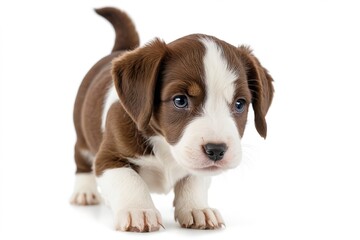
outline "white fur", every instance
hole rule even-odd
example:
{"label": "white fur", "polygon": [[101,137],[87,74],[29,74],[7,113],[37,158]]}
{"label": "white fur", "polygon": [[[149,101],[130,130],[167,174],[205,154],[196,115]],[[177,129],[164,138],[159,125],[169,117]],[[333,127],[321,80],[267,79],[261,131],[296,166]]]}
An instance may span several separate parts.
{"label": "white fur", "polygon": [[153,229],[158,229],[161,224],[161,218],[159,212],[155,207],[151,198],[149,190],[146,184],[140,176],[133,169],[124,167],[122,168],[118,168],[105,170],[101,176],[97,178],[100,189],[103,197],[114,213],[115,228],[119,230],[125,231],[130,228],[137,228],[142,232],[146,224]]}
{"label": "white fur", "polygon": [[215,110],[224,106],[217,106],[224,104],[224,98],[227,104],[232,103],[235,89],[234,83],[238,77],[234,71],[230,69],[226,59],[224,58],[222,50],[220,46],[216,44],[213,40],[206,38],[202,38],[201,41],[204,45],[206,49],[206,52],[203,60],[203,64],[205,72],[205,77],[207,94],[208,100],[207,102],[208,106],[213,106],[213,109]]}
{"label": "white fur", "polygon": [[100,197],[97,188],[95,177],[93,173],[77,173],[76,176],[73,194],[70,200],[71,203],[77,205],[89,205],[98,204],[100,201]]}
{"label": "white fur", "polygon": [[208,198],[207,194],[211,181],[210,177],[200,176],[196,176],[192,175],[183,180],[177,190],[174,204],[177,211],[184,209],[185,210],[204,208],[208,207]]}
{"label": "white fur", "polygon": [[210,183],[210,178],[206,177],[198,176],[189,176],[181,181],[178,185],[175,192],[175,198],[174,202],[175,212],[175,218],[182,226],[202,229],[207,228],[220,228],[224,223],[224,222],[219,212],[215,209],[209,208],[208,203],[208,198],[207,194]]}
{"label": "white fur", "polygon": [[[184,130],[183,135],[180,140],[175,146],[171,148],[172,153],[176,158],[180,165],[195,173],[203,172],[208,173],[211,172],[202,170],[211,170],[212,175],[218,173],[222,170],[235,167],[239,164],[241,157],[241,151],[240,136],[229,106],[233,102],[235,88],[234,83],[237,78],[236,73],[230,69],[220,47],[213,41],[204,37],[201,41],[206,48],[206,52],[203,61],[205,72],[204,77],[206,85],[206,101],[205,101],[202,115],[194,119]],[[223,159],[216,162],[209,160],[203,152],[202,146],[208,143],[225,143],[228,147]]]}
{"label": "white fur", "polygon": [[107,114],[112,104],[119,101],[119,98],[114,85],[112,82],[108,89],[104,99],[101,123],[101,128],[103,132],[105,131],[106,119]]}
{"label": "white fur", "polygon": [[174,159],[170,151],[170,146],[163,137],[159,136],[151,137],[149,140],[153,147],[154,156],[145,156],[135,159],[129,161],[141,167],[139,171],[140,176],[142,177],[147,184],[151,192],[164,193],[168,193],[172,189],[176,182],[184,177],[190,173],[180,166]]}

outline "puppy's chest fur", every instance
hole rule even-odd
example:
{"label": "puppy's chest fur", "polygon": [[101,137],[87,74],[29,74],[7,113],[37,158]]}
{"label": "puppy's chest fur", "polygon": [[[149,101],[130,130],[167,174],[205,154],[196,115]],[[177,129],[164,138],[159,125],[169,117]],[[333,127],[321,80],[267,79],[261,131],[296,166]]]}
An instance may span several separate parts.
{"label": "puppy's chest fur", "polygon": [[151,192],[162,193],[168,193],[173,188],[177,181],[183,178],[189,174],[184,168],[180,167],[174,158],[171,152],[168,144],[164,138],[159,136],[151,137],[149,140],[153,147],[153,155],[144,156],[138,157],[140,158],[129,159],[130,162],[139,166],[139,174],[143,179],[146,183],[148,187]]}

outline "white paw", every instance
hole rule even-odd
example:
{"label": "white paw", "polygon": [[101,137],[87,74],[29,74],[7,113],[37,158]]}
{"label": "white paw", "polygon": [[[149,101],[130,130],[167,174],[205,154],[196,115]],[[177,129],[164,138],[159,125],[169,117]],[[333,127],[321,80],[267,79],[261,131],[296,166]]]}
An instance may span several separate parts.
{"label": "white paw", "polygon": [[80,191],[78,192],[74,192],[72,196],[71,195],[70,203],[74,205],[95,205],[100,203],[100,198],[99,194],[93,191]]}
{"label": "white paw", "polygon": [[78,173],[80,174],[76,174],[76,179],[73,193],[70,199],[70,203],[76,205],[94,205],[99,203],[101,198],[98,192],[96,183],[94,175],[91,173]]}
{"label": "white paw", "polygon": [[117,212],[115,216],[115,226],[116,230],[120,231],[141,232],[147,232],[158,231],[162,225],[161,214],[155,209],[130,209],[128,210],[122,210]]}
{"label": "white paw", "polygon": [[200,229],[216,229],[220,228],[224,226],[224,222],[218,210],[209,208],[204,208],[206,209],[201,209],[183,210],[177,211],[175,215],[175,219],[180,223],[181,227],[185,228]]}

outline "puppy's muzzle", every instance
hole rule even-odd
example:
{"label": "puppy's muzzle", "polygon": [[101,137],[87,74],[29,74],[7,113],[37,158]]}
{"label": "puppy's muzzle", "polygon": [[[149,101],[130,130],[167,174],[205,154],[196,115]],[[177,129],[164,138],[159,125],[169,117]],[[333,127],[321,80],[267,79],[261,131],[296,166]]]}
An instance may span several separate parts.
{"label": "puppy's muzzle", "polygon": [[226,144],[223,143],[219,144],[209,143],[203,146],[203,148],[205,153],[209,159],[213,161],[217,161],[221,160],[224,156],[227,149],[227,148]]}

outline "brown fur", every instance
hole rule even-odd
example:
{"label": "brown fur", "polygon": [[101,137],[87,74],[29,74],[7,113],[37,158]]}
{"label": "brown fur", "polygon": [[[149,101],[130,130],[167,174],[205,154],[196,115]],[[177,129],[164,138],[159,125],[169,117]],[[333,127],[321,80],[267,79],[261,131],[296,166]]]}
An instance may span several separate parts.
{"label": "brown fur", "polygon": [[267,126],[265,116],[272,102],[274,89],[272,84],[273,80],[267,70],[262,66],[257,58],[253,55],[251,50],[249,47],[241,46],[239,49],[241,59],[244,61],[246,67],[247,77],[252,94],[252,103],[255,114],[255,125],[257,130],[262,137],[266,138],[267,132]]}
{"label": "brown fur", "polygon": [[112,52],[120,51],[125,50],[131,50],[137,48],[139,45],[139,37],[133,23],[127,14],[118,9],[107,7],[108,8],[95,9],[96,13],[97,13],[107,19],[113,26],[116,34],[115,43],[113,47]]}
{"label": "brown fur", "polygon": [[165,55],[166,48],[166,44],[157,39],[144,47],[124,55],[114,60],[112,72],[115,86],[120,98],[120,100],[126,111],[136,124],[140,131],[144,131],[147,129],[153,110],[154,94],[162,59]]}
{"label": "brown fur", "polygon": [[139,44],[139,37],[132,22],[126,14],[115,8],[105,8],[101,9],[97,9],[96,12],[105,17],[112,23],[116,31],[116,35],[115,44],[113,48],[113,53],[105,57],[95,64],[86,75],[78,91],[74,107],[74,121],[77,137],[77,141],[75,145],[75,160],[77,168],[76,173],[85,172],[92,172],[92,165],[81,153],[81,151],[86,150],[94,154],[95,155],[98,151],[102,141],[101,122],[101,117],[103,101],[107,88],[112,81],[111,74],[111,63],[112,59],[122,53],[120,50],[128,50],[137,47]]}
{"label": "brown fur", "polygon": [[82,156],[81,151],[86,149],[94,154],[98,151],[102,139],[102,135],[100,127],[101,123],[101,118],[102,100],[105,94],[106,87],[111,81],[110,69],[111,63],[111,59],[120,53],[116,52],[102,59],[92,67],[85,77],[79,89],[74,108],[74,121],[77,137],[77,141],[75,147],[75,159],[77,166],[76,172],[89,172],[92,170],[92,166],[90,162]]}

